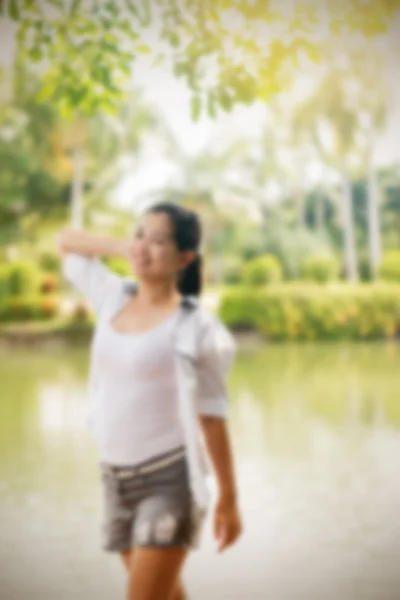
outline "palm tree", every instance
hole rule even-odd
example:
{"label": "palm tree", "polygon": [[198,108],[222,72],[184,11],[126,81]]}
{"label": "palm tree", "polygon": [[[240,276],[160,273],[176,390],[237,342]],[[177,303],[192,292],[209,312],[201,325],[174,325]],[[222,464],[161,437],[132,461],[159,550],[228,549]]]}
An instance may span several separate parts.
{"label": "palm tree", "polygon": [[380,188],[374,164],[374,157],[377,137],[385,125],[387,114],[387,110],[384,91],[385,87],[382,76],[383,68],[382,62],[376,54],[367,64],[362,64],[363,68],[358,70],[358,81],[361,87],[358,91],[360,108],[359,113],[360,127],[363,131],[365,142],[363,165],[366,180],[368,215],[368,228],[369,234],[368,238],[369,256],[371,275],[375,277],[381,261],[382,248],[381,233],[380,205],[381,201]]}
{"label": "palm tree", "polygon": [[313,94],[297,107],[297,126],[309,135],[322,159],[328,167],[336,172],[340,190],[341,211],[344,236],[344,250],[345,268],[348,279],[355,282],[358,276],[352,202],[351,177],[351,162],[355,149],[355,144],[357,129],[357,117],[353,109],[349,107],[341,73],[333,69],[328,76],[324,78]]}
{"label": "palm tree", "polygon": [[333,65],[329,74],[325,76],[314,93],[297,108],[297,117],[300,127],[309,135],[325,164],[336,173],[339,181],[345,252],[345,267],[348,278],[354,282],[357,278],[357,265],[352,199],[351,177],[356,173],[366,177],[367,185],[369,235],[368,239],[371,270],[374,274],[380,261],[381,250],[378,185],[373,164],[373,155],[376,138],[384,123],[386,112],[381,74],[383,69],[379,55],[369,56],[367,61],[363,52],[351,50],[346,56],[346,62],[332,57]]}

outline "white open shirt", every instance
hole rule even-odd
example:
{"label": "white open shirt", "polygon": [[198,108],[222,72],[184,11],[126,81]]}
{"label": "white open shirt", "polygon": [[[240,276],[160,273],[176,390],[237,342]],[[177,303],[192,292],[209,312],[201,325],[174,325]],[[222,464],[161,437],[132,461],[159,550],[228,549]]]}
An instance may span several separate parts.
{"label": "white open shirt", "polygon": [[[182,326],[175,324],[171,345],[174,349],[177,402],[181,429],[176,428],[171,438],[159,447],[157,438],[146,441],[148,447],[143,449],[147,458],[152,444],[156,455],[169,444],[173,447],[183,441],[186,445],[192,489],[198,508],[205,509],[208,502],[208,493],[206,489],[204,451],[199,437],[200,433],[196,416],[200,414],[224,418],[228,417],[228,395],[226,381],[235,351],[235,345],[232,336],[217,318],[202,307],[193,311],[182,309],[185,313]],[[72,253],[68,253],[63,256],[62,271],[65,277],[84,297],[96,316],[96,323],[91,345],[90,362],[90,407],[88,423],[98,442],[100,455],[104,459],[112,461],[113,456],[119,464],[131,464],[132,449],[127,442],[125,452],[123,442],[118,444],[118,452],[113,455],[113,445],[107,444],[104,427],[105,406],[113,401],[108,387],[106,395],[102,385],[103,380],[100,365],[95,359],[96,345],[100,336],[109,335],[112,344],[126,344],[125,334],[113,336],[110,321],[130,299],[132,292],[129,280],[114,273],[97,257],[87,257]],[[135,387],[135,380],[133,376],[129,386]],[[117,394],[119,383],[116,379],[115,390]],[[176,321],[172,318],[165,328]]]}

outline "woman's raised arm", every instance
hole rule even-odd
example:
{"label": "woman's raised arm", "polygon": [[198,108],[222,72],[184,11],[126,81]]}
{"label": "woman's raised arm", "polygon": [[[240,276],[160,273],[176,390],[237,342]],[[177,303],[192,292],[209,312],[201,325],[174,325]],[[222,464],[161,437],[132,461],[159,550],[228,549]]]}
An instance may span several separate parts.
{"label": "woman's raised arm", "polygon": [[128,249],[129,241],[79,230],[70,230],[66,229],[59,232],[57,236],[58,249],[62,257],[61,270],[63,275],[86,299],[93,310],[98,314],[110,295],[121,289],[122,278],[110,269],[99,258],[108,256],[128,258]]}
{"label": "woman's raised arm", "polygon": [[58,249],[61,254],[71,253],[78,254],[89,257],[93,257],[110,256],[127,258],[129,241],[130,240],[117,238],[80,230],[65,229],[58,232],[57,237],[57,241]]}

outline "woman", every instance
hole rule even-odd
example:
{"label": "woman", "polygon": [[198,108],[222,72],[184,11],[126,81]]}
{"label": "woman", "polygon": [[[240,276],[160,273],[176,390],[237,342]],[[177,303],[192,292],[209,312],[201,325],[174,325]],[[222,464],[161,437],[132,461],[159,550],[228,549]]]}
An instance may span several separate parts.
{"label": "woman", "polygon": [[[226,423],[227,411],[226,373],[219,358],[217,339],[229,339],[229,335],[219,320],[192,299],[201,293],[201,228],[197,215],[173,204],[161,203],[150,208],[145,214],[132,240],[123,241],[86,232],[66,230],[58,234],[59,249],[63,257],[63,274],[86,298],[96,315],[97,321],[91,349],[91,398],[93,405],[91,424],[97,438],[104,495],[103,550],[120,553],[128,573],[127,600],[182,600],[186,597],[179,577],[190,547],[195,547],[206,503],[202,494],[197,437],[201,431],[218,483],[218,496],[214,517],[214,532],[220,552],[233,543],[242,532],[237,502],[237,493],[230,442]],[[98,258],[105,255],[126,257],[138,283],[134,284],[110,271]],[[193,399],[194,416],[191,422],[190,404]],[[192,350],[188,347],[192,335]]]}

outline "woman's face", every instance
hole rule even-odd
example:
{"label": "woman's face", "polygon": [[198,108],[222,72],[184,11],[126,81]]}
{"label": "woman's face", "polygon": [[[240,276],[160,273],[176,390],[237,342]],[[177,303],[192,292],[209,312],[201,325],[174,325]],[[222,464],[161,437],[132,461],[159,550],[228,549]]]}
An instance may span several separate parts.
{"label": "woman's face", "polygon": [[145,214],[141,222],[134,233],[129,249],[129,256],[133,272],[138,279],[151,279],[155,280],[176,278],[178,272],[188,261],[190,252],[183,252],[179,251],[173,236],[172,224],[167,214],[163,213],[152,213],[150,212]]}

